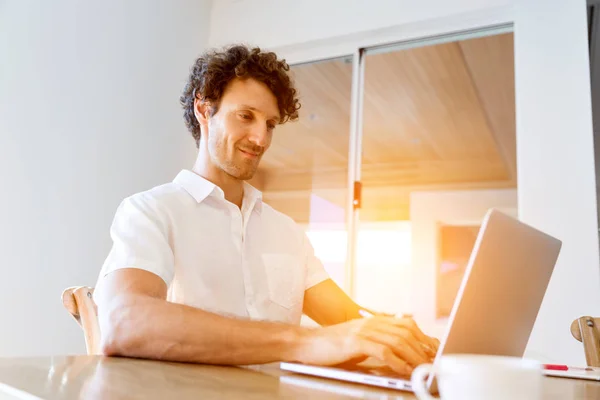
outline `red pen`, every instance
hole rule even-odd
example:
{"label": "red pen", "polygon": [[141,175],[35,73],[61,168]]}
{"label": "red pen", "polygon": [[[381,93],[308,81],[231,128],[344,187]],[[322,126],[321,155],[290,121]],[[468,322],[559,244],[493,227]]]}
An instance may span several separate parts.
{"label": "red pen", "polygon": [[549,370],[567,371],[570,370],[591,371],[595,370],[594,369],[590,367],[570,367],[566,365],[550,364],[544,364],[544,369]]}

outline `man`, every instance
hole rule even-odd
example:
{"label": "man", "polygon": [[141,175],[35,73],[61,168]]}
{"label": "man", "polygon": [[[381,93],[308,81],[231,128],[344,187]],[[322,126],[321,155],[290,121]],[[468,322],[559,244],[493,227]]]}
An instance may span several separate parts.
{"label": "man", "polygon": [[[322,365],[335,365],[375,357],[401,374],[409,374],[415,366],[431,359],[439,342],[423,334],[412,320],[385,316],[360,318],[360,308],[328,277],[303,231],[290,219],[262,202],[260,192],[245,182],[253,176],[264,153],[269,147],[276,125],[298,118],[299,101],[288,74],[289,66],[274,54],[238,45],[223,50],[208,52],[195,61],[181,99],[186,123],[196,142],[199,154],[191,171],[184,170],[172,182],[125,199],[118,209],[111,230],[113,247],[102,269],[95,293],[102,336],[102,349],[105,354],[176,361],[222,364],[254,364],[278,361],[291,361]],[[298,326],[303,312],[320,324],[320,329]]]}

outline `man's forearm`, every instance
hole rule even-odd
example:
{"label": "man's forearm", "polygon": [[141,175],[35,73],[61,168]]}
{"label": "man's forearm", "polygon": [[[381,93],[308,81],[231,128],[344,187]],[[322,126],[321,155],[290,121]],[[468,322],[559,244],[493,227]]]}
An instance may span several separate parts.
{"label": "man's forearm", "polygon": [[268,322],[244,320],[224,317],[191,307],[167,302],[161,299],[139,295],[125,295],[114,299],[107,305],[108,310],[99,310],[102,335],[102,346],[104,354],[175,361],[217,364],[255,364],[286,360],[293,361],[295,349],[301,345],[307,329],[297,326]]}
{"label": "man's forearm", "polygon": [[322,326],[326,326],[333,325],[349,321],[353,319],[361,318],[359,311],[362,309],[332,280],[328,279],[310,288],[305,292],[303,309],[307,315]]}

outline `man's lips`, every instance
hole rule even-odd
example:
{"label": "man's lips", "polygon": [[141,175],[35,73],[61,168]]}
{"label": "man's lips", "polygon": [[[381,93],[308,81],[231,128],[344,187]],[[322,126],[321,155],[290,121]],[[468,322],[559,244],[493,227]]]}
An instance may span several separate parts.
{"label": "man's lips", "polygon": [[255,158],[259,157],[261,153],[257,153],[253,152],[247,150],[239,149],[244,155],[251,158]]}

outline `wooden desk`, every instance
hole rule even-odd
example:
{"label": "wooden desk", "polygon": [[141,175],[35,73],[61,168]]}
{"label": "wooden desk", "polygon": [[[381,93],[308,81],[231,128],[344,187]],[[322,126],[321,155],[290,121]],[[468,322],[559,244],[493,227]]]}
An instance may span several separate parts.
{"label": "wooden desk", "polygon": [[[12,394],[15,398],[40,399],[176,399],[180,400],[189,399],[331,399],[354,398],[383,399],[414,399],[413,394],[290,374],[279,370],[277,364],[245,368],[169,363],[119,358],[107,358],[96,356],[62,356],[56,357],[0,359],[0,399]],[[568,400],[573,399],[600,399],[600,382],[550,378],[544,378],[544,399]],[[20,391],[27,393],[29,397],[17,397]]]}

